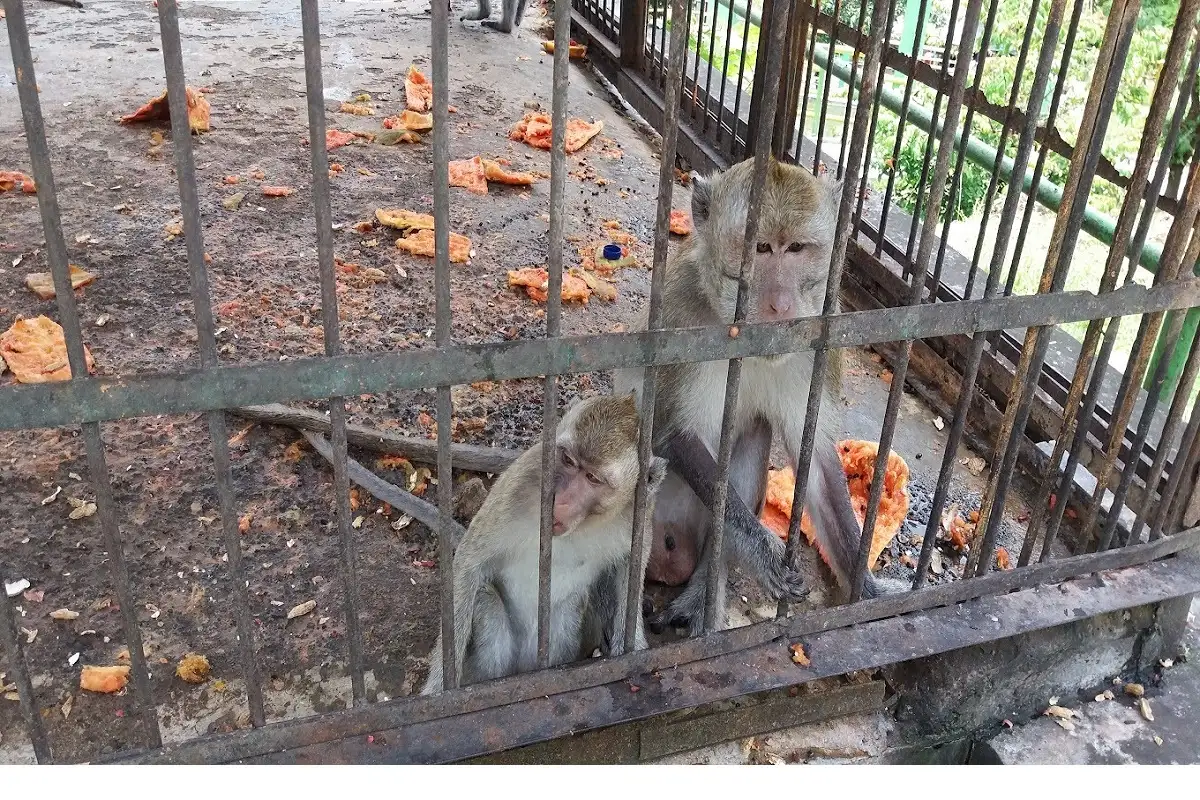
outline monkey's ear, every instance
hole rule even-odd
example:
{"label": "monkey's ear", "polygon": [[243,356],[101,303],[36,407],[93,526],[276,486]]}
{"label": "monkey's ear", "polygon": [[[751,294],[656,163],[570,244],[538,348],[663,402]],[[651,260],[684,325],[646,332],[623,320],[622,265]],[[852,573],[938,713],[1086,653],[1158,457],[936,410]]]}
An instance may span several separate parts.
{"label": "monkey's ear", "polygon": [[712,190],[711,179],[703,177],[697,173],[692,173],[692,216],[694,221],[707,221],[709,216]]}
{"label": "monkey's ear", "polygon": [[665,477],[667,465],[667,461],[663,458],[653,455],[648,472],[648,488],[652,493],[657,491]]}

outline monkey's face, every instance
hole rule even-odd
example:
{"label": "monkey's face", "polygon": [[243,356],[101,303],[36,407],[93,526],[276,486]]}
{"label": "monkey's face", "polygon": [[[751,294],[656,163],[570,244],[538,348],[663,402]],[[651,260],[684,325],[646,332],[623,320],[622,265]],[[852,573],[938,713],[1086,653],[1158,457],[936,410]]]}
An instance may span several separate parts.
{"label": "monkey's face", "polygon": [[553,532],[555,536],[567,534],[578,528],[589,517],[602,516],[615,504],[619,502],[619,488],[613,485],[612,477],[604,465],[584,459],[576,447],[559,445],[558,450],[558,462],[556,466],[553,517]]}
{"label": "monkey's face", "polygon": [[[758,232],[747,269],[748,296],[747,319],[748,323],[782,321],[821,314],[827,282],[841,185],[800,168],[771,161],[760,205]],[[702,288],[721,315],[731,321],[735,310],[753,172],[753,160],[748,160],[709,180],[693,180],[693,212],[697,233],[716,268],[711,271],[711,278]]]}

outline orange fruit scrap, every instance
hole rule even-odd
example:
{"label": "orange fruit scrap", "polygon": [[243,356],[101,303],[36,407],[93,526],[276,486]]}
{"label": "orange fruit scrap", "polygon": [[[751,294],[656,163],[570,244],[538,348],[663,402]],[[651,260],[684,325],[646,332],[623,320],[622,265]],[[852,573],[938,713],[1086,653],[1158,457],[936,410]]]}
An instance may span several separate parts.
{"label": "orange fruit scrap", "polygon": [[129,677],[130,665],[101,667],[93,666],[83,666],[80,677],[80,688],[87,691],[102,693],[115,693],[125,688]]}
{"label": "orange fruit scrap", "polygon": [[377,209],[375,213],[376,219],[383,225],[403,231],[428,229],[432,231],[434,227],[434,220],[432,215],[414,212],[404,209]]}
{"label": "orange fruit scrap", "polygon": [[[907,487],[910,475],[907,465],[899,455],[894,452],[890,455],[868,562],[874,568],[880,554],[896,535],[907,514],[909,501]],[[839,444],[839,453],[847,480],[852,506],[860,525],[864,522],[875,460],[878,450],[877,443],[847,439]],[[770,471],[768,478],[767,498],[761,521],[783,539],[787,539],[796,480],[791,468]],[[805,511],[801,520],[801,529],[810,545],[817,546],[810,516]],[[822,558],[829,564],[828,554],[821,553]]]}
{"label": "orange fruit scrap", "polygon": [[[434,232],[432,228],[423,228],[396,240],[396,247],[407,250],[413,255],[435,257],[435,243]],[[454,263],[467,263],[470,257],[471,243],[467,237],[451,232],[449,236],[449,251],[450,261]]]}
{"label": "orange fruit scrap", "polygon": [[512,185],[532,185],[538,179],[533,174],[525,172],[510,172],[505,170],[502,165],[508,162],[493,161],[484,159],[483,163],[485,170],[485,176],[488,181]]}
{"label": "orange fruit scrap", "polygon": [[[52,273],[45,272],[27,274],[25,280],[26,286],[37,295],[39,299],[46,300],[54,299],[56,295]],[[95,275],[85,271],[75,265],[68,265],[73,290],[91,284],[95,279]]]}
{"label": "orange fruit scrap", "polygon": [[[190,128],[193,133],[206,132],[210,130],[211,106],[205,97],[199,92],[189,87],[185,87]],[[160,96],[151,100],[131,114],[123,116],[120,121],[121,125],[154,121],[165,121],[170,119],[170,113],[166,90]]]}
{"label": "orange fruit scrap", "polygon": [[[508,286],[513,287],[520,286],[525,288],[527,295],[536,302],[546,302],[548,298],[549,274],[545,268],[524,268],[526,269],[508,271]],[[560,298],[565,302],[580,302],[586,305],[591,295],[591,290],[583,278],[576,274],[564,273]],[[615,297],[615,288],[612,295]]]}
{"label": "orange fruit scrap", "polygon": [[370,116],[374,115],[374,110],[368,105],[363,103],[341,102],[340,109],[341,112],[357,116]]}
{"label": "orange fruit scrap", "polygon": [[22,192],[29,194],[34,194],[37,190],[35,181],[29,176],[23,173],[16,171],[0,171],[0,192],[6,192],[15,189],[19,186]]}
{"label": "orange fruit scrap", "polygon": [[473,193],[484,195],[488,194],[488,189],[484,163],[480,157],[476,155],[473,159],[449,161],[449,186],[464,188]]}
{"label": "orange fruit scrap", "polygon": [[[56,322],[44,316],[31,319],[19,319],[6,331],[0,335],[0,355],[12,371],[18,382],[30,384],[68,380],[71,376],[71,369],[68,363],[64,332]],[[94,360],[85,345],[85,362],[89,373],[94,367]]]}
{"label": "orange fruit scrap", "polygon": [[[569,44],[568,54],[571,59],[583,58],[586,54],[587,49],[586,45],[578,44],[573,38]],[[552,55],[555,51],[555,43],[552,39],[541,43],[542,48],[547,53]]]}
{"label": "orange fruit scrap", "polygon": [[406,104],[408,109],[415,112],[429,112],[432,107],[432,85],[423,73],[417,69],[414,65],[410,65],[406,76],[405,83]]}
{"label": "orange fruit scrap", "polygon": [[[544,113],[530,112],[523,117],[510,132],[509,138],[518,141],[522,141],[534,147],[549,150],[552,145],[552,124],[550,115]],[[571,119],[567,124],[565,147],[566,153],[575,153],[603,130],[603,121],[588,123],[579,119]]]}
{"label": "orange fruit scrap", "polygon": [[296,191],[294,188],[285,186],[267,186],[265,185],[260,188],[264,197],[285,197],[291,195]]}
{"label": "orange fruit scrap", "polygon": [[669,229],[671,233],[683,236],[689,235],[693,231],[690,212],[676,209],[670,212],[669,225]]}
{"label": "orange fruit scrap", "polygon": [[432,114],[414,112],[406,109],[399,115],[383,119],[383,126],[388,129],[404,129],[417,132],[422,132],[431,130],[433,126]]}

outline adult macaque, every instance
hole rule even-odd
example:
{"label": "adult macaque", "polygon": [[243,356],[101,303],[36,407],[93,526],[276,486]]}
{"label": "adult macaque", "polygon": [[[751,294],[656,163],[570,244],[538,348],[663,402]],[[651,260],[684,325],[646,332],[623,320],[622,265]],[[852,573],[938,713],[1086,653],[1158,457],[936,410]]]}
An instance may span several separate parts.
{"label": "adult macaque", "polygon": [[[565,414],[557,429],[551,570],[550,665],[559,665],[586,657],[597,646],[608,655],[624,639],[626,594],[635,490],[640,472],[637,452],[639,417],[633,397],[596,397],[578,403]],[[460,686],[532,670],[537,667],[537,615],[542,443],[527,450],[499,477],[457,548],[453,562],[456,669]],[[443,686],[442,647],[439,633],[423,695],[439,691]],[[651,503],[665,472],[665,460],[654,456],[649,481]],[[638,614],[635,648],[646,648],[641,618]]]}

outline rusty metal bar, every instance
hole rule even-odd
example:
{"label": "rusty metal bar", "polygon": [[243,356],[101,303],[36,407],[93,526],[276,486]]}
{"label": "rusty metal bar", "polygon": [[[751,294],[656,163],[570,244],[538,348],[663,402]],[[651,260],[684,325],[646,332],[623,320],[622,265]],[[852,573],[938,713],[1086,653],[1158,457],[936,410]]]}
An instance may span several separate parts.
{"label": "rusty metal bar", "polygon": [[[954,212],[966,163],[966,147],[958,149],[953,175],[950,184],[947,206],[950,211],[943,221],[938,250],[932,274],[930,294],[930,302],[936,302],[944,261],[949,245],[950,228],[955,216]],[[981,42],[977,51],[979,55],[971,91],[976,93],[980,91],[989,48],[1000,1],[992,0],[989,5]],[[964,140],[971,135],[976,106],[968,102],[962,126]],[[970,297],[977,271],[977,258],[972,263],[964,293],[964,297]],[[1021,84],[1024,70],[1024,59],[1019,57],[1014,77],[1014,93]],[[976,246],[978,253],[985,237],[987,214],[985,210],[982,220]],[[1002,159],[997,158],[993,167],[992,180],[996,179]],[[1008,126],[1004,125],[1001,142],[1007,139]],[[1029,40],[1033,30],[1026,30],[1025,42]],[[1015,97],[1010,95],[1010,106],[1015,104]],[[1028,52],[1028,47],[1022,47],[1022,55]],[[997,151],[1005,152],[1002,143]]]}
{"label": "rusty metal bar", "polygon": [[[1051,148],[1044,145],[1038,154],[1031,183],[1031,193],[1026,203],[1014,250],[1014,254],[1004,286],[1004,295],[1012,295],[1021,255],[1024,249],[1025,240],[1036,204],[1036,199],[1032,191],[1033,187],[1039,186],[1044,168]],[[1068,77],[1068,67],[1086,0],[1076,0],[1065,39],[1062,59],[1046,120],[1046,129],[1052,128],[1056,121],[1061,100]],[[1030,16],[1028,24],[1027,36],[1034,28],[1035,16]],[[1026,115],[1035,119],[1040,115],[1035,109]],[[993,257],[998,269],[1002,269],[1002,259],[997,261]],[[985,211],[990,209],[990,199],[985,206]]]}
{"label": "rusty metal bar", "polygon": [[[1037,111],[1045,95],[1067,0],[1054,0],[1049,12],[1028,101],[1029,113],[1019,139],[1009,180],[983,296],[985,302],[991,301],[997,294],[1012,221],[1019,205],[1021,178],[1027,168],[1034,142],[1037,125]],[[961,391],[950,430],[931,506],[934,510],[927,525],[914,577],[913,590],[924,586],[940,524],[940,511],[948,496],[957,450],[963,436],[972,401],[972,392]],[[975,386],[987,339],[986,334],[978,333],[973,336],[961,386]],[[1037,7],[1035,3],[1023,43],[1022,56],[1027,54]],[[1010,99],[1014,104],[1018,95],[1023,73],[1020,69]],[[1070,58],[1072,39],[1069,32],[1064,48],[1064,63]],[[983,236],[981,232],[971,271],[975,274]],[[994,190],[997,174],[994,170],[990,190]]]}
{"label": "rusty metal bar", "polygon": [[[824,77],[822,89],[822,95],[817,135],[815,141],[813,170],[815,175],[819,173],[820,166],[823,162],[822,150],[828,111],[829,98],[834,77],[832,72],[832,68],[835,56],[837,39],[832,32],[829,37],[828,56],[824,70]],[[841,12],[841,0],[833,0],[832,18],[835,25]],[[817,26],[813,25],[814,34]],[[804,99],[807,100],[807,91]],[[815,62],[815,51],[813,57]]]}
{"label": "rusty metal bar", "polygon": [[[723,121],[725,117],[725,96],[729,82],[728,75],[730,48],[733,41],[733,22],[735,15],[731,10],[727,9],[727,24],[725,32],[725,50],[722,60],[722,65],[719,97],[716,104],[716,129],[713,143],[719,148],[723,133],[724,127]],[[731,122],[731,137],[736,140],[738,121],[736,113]],[[745,52],[744,47],[739,52],[742,63],[744,64]],[[711,98],[711,94],[706,86],[706,97]],[[748,24],[743,20],[743,24],[747,26],[743,31],[748,31]],[[670,69],[668,63],[668,74]]]}
{"label": "rusty metal bar", "polygon": [[[816,39],[818,27],[814,22],[809,32],[809,40],[802,64],[803,80],[803,88],[800,97],[798,128],[799,134],[796,145],[796,161],[800,163],[800,153],[805,137],[811,82],[815,66]],[[819,156],[814,149],[814,162],[813,167],[814,173]]]}
{"label": "rusty metal bar", "polygon": [[[883,48],[890,36],[896,1],[892,0],[886,7],[881,3],[876,3],[872,12],[870,37],[863,68],[863,82],[860,90],[850,150],[855,155],[844,167],[842,189],[821,319],[831,323],[838,308],[843,273],[852,225],[852,208],[855,203],[861,168],[865,182],[870,149],[863,147],[868,125],[868,109],[878,110],[876,99],[884,74],[882,59]],[[827,344],[815,349],[801,440],[801,451],[795,473],[795,484],[792,509],[797,510],[791,517],[785,553],[786,564],[794,564],[813,452],[828,363]],[[786,599],[780,599],[777,608],[777,619],[783,619],[788,612]],[[870,124],[873,132],[876,117],[871,115]],[[861,194],[858,209],[861,214]]]}
{"label": "rusty metal bar", "polygon": [[[1083,530],[1094,530],[1100,510],[1100,501],[1108,487],[1108,482],[1126,432],[1126,427],[1137,399],[1142,379],[1148,367],[1152,346],[1161,327],[1164,314],[1156,312],[1144,315],[1140,323],[1138,335],[1114,403],[1114,412],[1109,424],[1110,435],[1102,460],[1102,471],[1096,475],[1097,482],[1090,507],[1085,517],[1086,525]],[[1183,241],[1190,231],[1195,236],[1194,228],[1200,208],[1200,173],[1193,171],[1188,183],[1183,211],[1175,219],[1167,238],[1159,271],[1155,277],[1155,284],[1176,281],[1184,262]],[[1102,534],[1098,543],[1106,549],[1111,540],[1111,532],[1106,536]],[[1120,508],[1114,505],[1111,514],[1119,515]],[[1131,458],[1141,455],[1136,453]]]}
{"label": "rusty metal bar", "polygon": [[[1056,496],[1065,500],[1051,512],[1044,540],[1042,558],[1048,558],[1052,546],[1057,537],[1064,513],[1074,488],[1074,473],[1088,435],[1088,426],[1075,427],[1066,465],[1059,480]],[[1188,66],[1184,73],[1180,96],[1161,152],[1167,153],[1174,151],[1200,66],[1200,39],[1192,49]],[[1139,253],[1148,235],[1156,204],[1151,201],[1161,193],[1169,170],[1169,159],[1157,159],[1154,176],[1145,196],[1146,203],[1141,215],[1130,253]],[[1102,368],[1094,369],[1083,403],[1083,408],[1074,419],[1092,420],[1107,371]],[[1108,365],[1123,320],[1118,317],[1108,320],[1096,361],[1097,365]],[[1027,535],[1022,556],[1027,561],[1032,550],[1041,518],[1046,512],[1037,507],[1030,521],[1031,534]],[[1132,283],[1139,263],[1131,256],[1125,279],[1126,284]],[[1064,431],[1074,416],[1074,404],[1069,402],[1064,405]],[[1088,352],[1089,335],[1085,335],[1081,356]],[[1049,504],[1046,496],[1039,504]],[[1103,321],[1094,321],[1093,325],[1099,326]],[[1147,119],[1155,118],[1152,112]]]}
{"label": "rusty metal bar", "polygon": [[[452,345],[452,322],[449,247],[450,236],[449,137],[449,80],[448,47],[449,5],[436,2],[432,4],[431,35],[433,142],[433,178],[435,265],[435,341],[439,349]],[[452,517],[453,491],[451,440],[453,425],[452,381],[439,381],[437,387],[437,447],[439,527],[437,532],[440,579],[440,621],[442,637],[443,690],[449,690],[458,686],[462,676],[458,674],[457,641],[454,619],[454,529]],[[567,48],[565,43],[556,48],[555,61]]]}
{"label": "rusty metal bar", "polygon": [[1148,289],[1136,284],[1099,295],[1084,291],[944,303],[926,308],[899,307],[742,325],[736,340],[723,328],[701,328],[565,337],[554,341],[534,340],[457,345],[442,348],[303,358],[283,362],[222,366],[211,370],[115,378],[99,377],[62,383],[11,386],[0,389],[0,430],[41,428],[152,415],[196,412],[281,401],[316,400],[333,394],[350,395],[429,387],[443,381],[452,384],[536,377],[552,372],[560,375],[691,362],[701,353],[705,359],[722,360],[896,341],[1021,328],[1200,306],[1200,280],[1186,279]]}
{"label": "rusty metal bar", "polygon": [[[38,187],[37,198],[45,237],[47,259],[50,264],[64,336],[72,384],[90,383],[80,321],[69,271],[66,245],[38,93],[34,65],[22,3],[6,0],[9,38],[33,176]],[[136,714],[146,739],[153,748],[161,745],[161,736],[136,612],[137,608],[125,559],[123,538],[119,529],[100,427],[97,422],[83,422],[82,427],[90,477],[97,496],[96,501],[101,528],[111,564],[111,572],[120,607],[122,629],[129,650]],[[28,428],[28,421],[19,426]]]}
{"label": "rusty metal bar", "polygon": [[[909,305],[921,304],[942,198],[944,192],[971,60],[962,56],[963,52],[971,53],[978,30],[983,0],[968,0],[958,49],[960,55],[955,65],[954,80],[948,97],[945,122],[939,142],[929,199],[910,283]],[[875,462],[850,601],[856,601],[862,596],[864,580],[870,569],[869,557],[889,456],[914,340],[908,339],[903,344],[899,356],[892,363],[893,375]],[[930,518],[939,517],[941,508],[935,506]],[[949,53],[949,39],[945,49]]]}
{"label": "rusty metal bar", "polygon": [[[922,168],[918,186],[925,186],[928,177],[934,138],[932,134],[936,130],[943,97],[943,88],[946,82],[951,51],[952,36],[947,35],[944,45],[942,61],[940,67],[940,80],[935,92],[934,104],[931,115],[931,131],[925,138],[926,142],[922,162]],[[906,266],[911,263],[914,245],[918,240],[918,228],[922,209],[923,195],[918,192],[914,206],[914,212],[911,217],[909,234],[906,243]],[[952,32],[955,28],[961,0],[952,0],[947,30]],[[930,293],[932,301],[936,300],[937,286],[935,282]],[[967,61],[971,61],[971,54],[974,50],[972,41],[967,53]],[[969,133],[969,128],[964,128],[964,144]],[[965,93],[966,73],[961,74]],[[959,60],[963,59],[960,48]]]}
{"label": "rusty metal bar", "polygon": [[[1136,21],[1140,0],[1116,0],[1097,59],[1097,64],[1080,128],[1079,141],[1086,143],[1083,157],[1073,160],[1064,193],[1065,201],[1059,210],[1038,293],[1062,292],[1073,255],[1102,142]],[[1003,443],[1003,457],[998,469],[994,456],[992,472],[982,503],[977,530],[983,532],[981,544],[972,549],[966,574],[985,573],[989,568],[1000,526],[1005,500],[1017,458],[1020,439],[1025,428],[1049,340],[1043,327],[1027,331],[1021,357],[1015,373],[1020,388],[1016,400],[1007,405],[997,448]]]}
{"label": "rusty metal bar", "polygon": [[[4,588],[5,572],[0,571],[0,649],[10,670],[19,698],[21,711],[38,763],[51,763],[52,755],[44,723],[37,709],[36,697],[25,661],[22,644],[16,626],[16,618],[13,612],[13,603]],[[20,0],[9,0],[14,3]]]}
{"label": "rusty metal bar", "polygon": [[[341,352],[332,231],[332,215],[329,182],[323,83],[320,46],[320,28],[318,0],[301,0],[301,9],[313,197],[317,237],[317,250],[321,288],[321,306],[324,347],[327,356],[337,356]],[[345,406],[342,396],[333,396],[329,398],[333,455],[335,507],[341,545],[341,561],[353,701],[356,706],[365,702],[365,685],[360,624],[358,616],[356,554],[350,515]]]}
{"label": "rusty metal bar", "polygon": [[[678,141],[678,120],[687,42],[684,29],[679,25],[672,28],[667,70],[667,91],[664,103],[663,143],[660,157],[659,186],[648,315],[648,331],[662,328],[662,295],[669,241],[669,223],[674,183],[674,164]],[[648,475],[652,456],[654,412],[656,404],[657,368],[651,367],[644,371],[642,391],[638,449],[639,461],[639,480],[636,488],[630,558],[627,579],[623,652],[634,651],[637,621],[642,612],[644,581],[643,563],[648,545],[647,532],[650,525],[650,505],[648,501]],[[672,0],[675,14],[682,11],[684,0]]]}
{"label": "rusty metal bar", "polygon": [[[1116,284],[1142,197],[1149,187],[1146,182],[1156,154],[1158,140],[1177,85],[1189,29],[1176,26],[1149,110],[1129,190],[1125,196],[1100,286],[1101,291],[1111,290]],[[1063,476],[1071,485],[1085,435],[1074,436],[1078,418],[1076,411],[1093,363],[1093,359],[1100,336],[1101,321],[1093,321],[1087,329],[1068,396],[1063,405],[1063,424],[1049,463],[1051,470],[1057,470],[1069,440],[1072,444]],[[1071,489],[1059,486],[1064,502],[1049,510],[1049,501],[1055,482],[1048,474],[1032,511],[1021,556],[1027,563],[1046,514],[1053,514],[1042,556],[1046,558],[1057,534]],[[1088,399],[1083,418],[1088,421],[1093,415],[1109,352],[1104,352],[1101,360],[1095,362],[1097,375],[1091,379],[1096,389]],[[1132,261],[1127,280],[1132,280],[1136,268],[1136,261]],[[1200,3],[1189,0],[1193,15]],[[1152,205],[1146,209],[1152,214]]]}
{"label": "rusty metal bar", "polygon": [[[701,57],[700,51],[703,44],[703,28],[707,7],[707,0],[700,0],[700,5],[697,17],[696,46],[691,83],[692,88],[691,95],[691,119],[695,121],[699,102],[699,76]],[[711,46],[710,46],[707,59],[711,65],[713,55]],[[692,5],[689,1],[689,14]],[[689,35],[690,33],[690,17],[689,19]],[[713,30],[715,36],[715,24]],[[707,94],[704,99],[707,101]]]}
{"label": "rusty metal bar", "polygon": [[[710,29],[705,86],[704,91],[704,104],[702,115],[701,133],[707,133],[710,122],[710,107],[713,99],[711,92],[715,58],[715,38],[717,30],[717,9],[721,8],[719,2],[714,0],[713,7],[713,21]],[[721,79],[724,84],[725,78],[724,71],[727,65],[729,50],[729,37],[727,33],[725,41],[725,51],[722,55],[722,72]],[[719,106],[716,113],[716,121],[719,128],[725,110]],[[732,27],[733,12],[727,13],[728,26]],[[698,94],[698,84],[693,84],[693,92]],[[667,128],[664,121],[664,133]]]}
{"label": "rusty metal bar", "polygon": [[[850,123],[852,115],[849,111],[853,105],[856,79],[859,61],[856,53],[852,53],[851,67],[847,90],[846,112],[844,116],[836,175],[840,180],[843,176],[844,167],[847,157],[847,150],[851,133],[851,127]],[[866,13],[867,3],[860,2],[859,14],[856,28],[860,41],[864,35],[864,28],[867,17]]]}
{"label": "rusty metal bar", "polygon": [[[177,0],[160,0],[158,9],[174,150],[184,226],[186,252],[191,279],[191,291],[196,321],[201,368],[215,367],[219,362],[209,286],[204,255],[204,242],[189,119]],[[242,556],[225,416],[222,411],[211,411],[206,413],[212,448],[223,536],[233,588],[234,612],[240,664],[244,676],[250,721],[255,726],[266,724],[260,676],[255,659],[255,641]]]}
{"label": "rusty metal bar", "polygon": [[[204,737],[150,752],[116,755],[106,761],[131,760],[164,763],[211,763],[229,761],[351,737],[361,737],[393,727],[464,714],[607,684],[670,669],[687,662],[738,653],[781,638],[793,641],[797,638],[987,596],[1002,596],[1016,589],[1054,583],[1087,574],[1122,569],[1193,550],[1200,544],[1200,527],[1150,543],[1103,552],[1065,558],[1020,569],[996,572],[976,579],[804,613],[785,623],[773,620],[670,643],[613,659],[591,660],[560,670],[511,677],[468,687],[457,693],[409,697],[326,715],[276,723],[261,729]],[[1173,565],[1162,564],[1158,568],[1169,570]]]}
{"label": "rusty metal bar", "polygon": [[[882,84],[887,72],[888,65],[882,57],[883,44],[880,44],[880,53],[875,59],[878,63],[878,72],[872,85],[872,99],[870,105],[870,116],[869,131],[865,143],[864,158],[868,160],[873,151],[881,103],[875,101],[874,95]],[[862,224],[864,205],[868,190],[870,171],[869,165],[862,170],[861,183],[857,192],[857,203],[854,219],[853,229],[850,235],[857,240]],[[894,25],[897,0],[889,0],[886,16],[886,29],[882,38],[882,43],[890,42]],[[874,41],[879,38],[874,24],[877,18],[873,12],[872,21],[872,34],[871,45],[864,63],[864,83],[870,80],[870,73],[867,68],[867,63],[872,62],[871,55],[874,50]],[[860,96],[865,93],[865,85],[860,91]],[[861,101],[858,108],[863,108]],[[881,227],[880,232],[881,238],[883,234]]]}
{"label": "rusty metal bar", "polygon": [[1195,486],[1187,487],[1182,482],[1188,476],[1194,474],[1196,463],[1200,458],[1200,401],[1199,394],[1191,408],[1188,425],[1181,440],[1168,484],[1150,530],[1149,541],[1156,542],[1162,537],[1166,526],[1177,526],[1188,502],[1190,493],[1197,490]]}
{"label": "rusty metal bar", "polygon": [[[919,52],[914,46],[913,52],[909,57],[909,70],[906,77],[902,103],[902,110],[899,116],[890,162],[894,165],[898,159],[903,145],[904,134],[913,93],[915,77],[915,68]],[[886,237],[887,224],[896,182],[896,171],[893,167],[889,172],[882,206],[874,255],[879,258],[883,248],[883,242]],[[920,18],[924,19],[928,9],[928,0],[919,0],[918,14]]]}
{"label": "rusty metal bar", "polygon": [[[566,170],[565,153],[568,89],[568,46],[570,39],[570,4],[565,2],[555,7],[555,51],[553,59],[550,212],[548,264],[549,280],[546,310],[546,337],[552,339],[560,336],[561,316],[561,290],[563,277],[564,199]],[[541,523],[539,543],[538,630],[538,664],[541,669],[549,666],[550,638],[551,561],[553,532],[554,481],[557,449],[555,442],[557,422],[558,389],[557,374],[546,373],[544,380],[541,505]]]}
{"label": "rusty metal bar", "polygon": [[[1183,422],[1185,409],[1189,399],[1189,388],[1194,386],[1200,367],[1200,336],[1196,336],[1190,344],[1189,353],[1155,450],[1155,457],[1145,481],[1147,489],[1144,501],[1137,515],[1126,544],[1139,542],[1141,532],[1151,511],[1168,505],[1171,499],[1164,487],[1157,504],[1154,499],[1170,450],[1170,445]],[[1180,471],[1188,451],[1181,447],[1176,453],[1176,472]],[[1166,367],[1156,368],[1154,384],[1159,385],[1161,379],[1165,379]],[[1131,458],[1124,469],[1132,476],[1138,460]],[[1143,409],[1143,419],[1148,428],[1150,416]],[[1178,318],[1182,329],[1183,314],[1177,312],[1174,317]],[[1141,453],[1141,447],[1134,446],[1130,452]],[[1147,400],[1147,408],[1155,395],[1151,394]],[[1119,508],[1118,502],[1114,502],[1114,508]]]}
{"label": "rusty metal bar", "polygon": [[[1150,427],[1162,395],[1162,389],[1173,354],[1178,345],[1186,315],[1180,311],[1167,315],[1167,324],[1162,339],[1167,345],[1164,356],[1156,365],[1130,451],[1133,455],[1124,466],[1113,500],[1110,512],[1101,531],[1100,540],[1104,550],[1112,543],[1122,508],[1134,477],[1138,460],[1145,446]],[[1184,400],[1196,376],[1196,348],[1192,348],[1184,372],[1188,379],[1179,383],[1177,395]],[[1173,424],[1179,421],[1169,419],[1159,439],[1155,461],[1165,459],[1170,439],[1174,436]],[[1181,264],[1195,264],[1200,255],[1200,230],[1193,229],[1191,241]],[[1148,498],[1153,497],[1161,465],[1156,472],[1153,464],[1146,483]],[[1149,341],[1141,339],[1142,353],[1146,352]],[[1137,391],[1131,387],[1130,395]]]}
{"label": "rusty metal bar", "polygon": [[[756,245],[761,201],[765,186],[778,101],[783,55],[789,17],[796,0],[774,0],[771,6],[767,60],[760,117],[754,149],[754,165],[741,255],[736,306],[732,323],[736,328],[745,322],[748,300],[748,271]],[[727,566],[724,549],[725,507],[729,489],[728,478],[735,431],[733,423],[737,405],[741,375],[741,359],[729,359],[720,438],[717,456],[718,472],[712,507],[712,526],[706,546],[711,560],[705,599],[704,626],[707,632],[724,627]],[[739,332],[730,330],[730,337],[735,339]]]}

